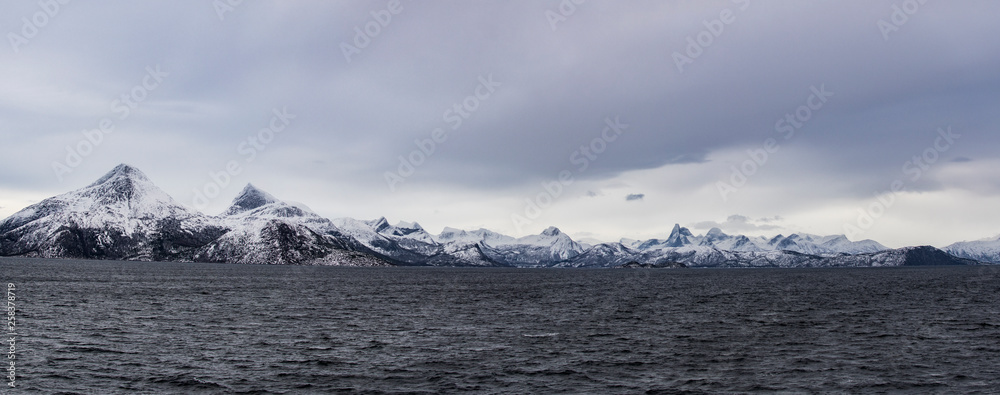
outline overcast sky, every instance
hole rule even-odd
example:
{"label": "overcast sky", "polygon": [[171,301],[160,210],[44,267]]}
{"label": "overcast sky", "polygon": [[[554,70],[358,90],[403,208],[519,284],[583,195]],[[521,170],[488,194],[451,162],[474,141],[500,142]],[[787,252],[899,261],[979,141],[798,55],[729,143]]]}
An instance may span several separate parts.
{"label": "overcast sky", "polygon": [[728,232],[761,235],[801,232],[871,238],[893,247],[922,244],[940,245],[1000,235],[1000,38],[1000,2],[992,1],[729,1],[365,1],[245,1],[232,7],[227,0],[68,2],[5,1],[0,7],[0,30],[6,38],[0,50],[0,218],[42,199],[87,185],[119,163],[133,164],[181,203],[218,215],[248,181],[282,199],[304,203],[323,216],[416,221],[435,234],[445,226],[526,235],[555,225],[576,238],[665,238],[676,222],[702,234],[715,225]]}

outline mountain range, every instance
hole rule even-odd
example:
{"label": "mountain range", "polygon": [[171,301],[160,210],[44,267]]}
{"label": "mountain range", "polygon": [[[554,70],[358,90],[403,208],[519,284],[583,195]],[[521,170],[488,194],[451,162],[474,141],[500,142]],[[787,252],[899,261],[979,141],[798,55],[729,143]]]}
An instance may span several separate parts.
{"label": "mountain range", "polygon": [[845,236],[779,235],[771,238],[728,235],[717,227],[700,236],[676,224],[666,239],[634,240],[591,244],[577,242],[553,226],[539,234],[517,238],[482,229],[472,231],[449,228],[434,236],[417,223],[403,222],[392,225],[384,218],[368,221],[345,218],[328,220],[301,205],[288,204],[248,183],[225,211],[214,217],[179,205],[136,168],[122,164],[84,188],[46,199],[26,208],[0,222],[0,256],[225,263],[375,266],[407,265],[414,266],[581,267],[845,267],[1000,264],[1000,238],[958,243],[941,250],[927,246],[890,249],[872,240],[851,242]]}

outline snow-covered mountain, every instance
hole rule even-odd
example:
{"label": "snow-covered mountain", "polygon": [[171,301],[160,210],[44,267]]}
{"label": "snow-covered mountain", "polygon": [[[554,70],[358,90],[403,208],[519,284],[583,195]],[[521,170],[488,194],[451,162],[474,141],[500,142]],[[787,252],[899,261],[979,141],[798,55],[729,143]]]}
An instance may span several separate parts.
{"label": "snow-covered mountain", "polygon": [[627,266],[633,263],[643,265],[654,265],[658,267],[683,267],[684,265],[670,260],[665,257],[657,256],[657,254],[645,253],[628,246],[623,243],[604,243],[593,246],[583,253],[569,260],[556,263],[555,267],[589,267],[606,268]]}
{"label": "snow-covered mountain", "polygon": [[126,165],[119,165],[92,184],[78,190],[53,197],[28,207],[0,222],[0,255],[55,258],[113,259],[131,260],[190,260],[197,249],[224,234],[227,230],[213,218],[183,207],[155,185],[141,171]]}
{"label": "snow-covered mountain", "polygon": [[834,256],[842,254],[853,254],[870,253],[889,249],[873,240],[865,240],[851,243],[844,235],[826,236],[818,236],[798,233],[787,236],[779,235],[769,239],[762,237],[751,238],[742,235],[732,236],[726,234],[718,228],[713,228],[704,235],[694,236],[691,231],[676,224],[666,240],[653,239],[644,241],[631,241],[630,247],[643,251],[673,249],[696,246],[728,251],[745,252],[756,252],[787,251],[824,256]]}
{"label": "snow-covered mountain", "polygon": [[687,229],[676,224],[667,239],[652,239],[643,241],[623,239],[621,243],[606,243],[595,246],[577,258],[555,264],[561,267],[797,267],[850,267],[973,264],[978,262],[958,258],[931,247],[913,247],[896,250],[891,250],[871,240],[852,242],[843,236],[817,236],[805,234],[781,235],[771,238],[750,238],[746,236],[729,236],[716,227],[704,235],[696,236]]}
{"label": "snow-covered mountain", "polygon": [[972,259],[996,264],[1000,264],[1000,237],[995,237],[976,241],[966,242],[959,242],[948,246],[944,248],[945,251],[958,257]]}
{"label": "snow-covered mountain", "polygon": [[468,231],[446,227],[438,236],[433,236],[418,224],[411,222],[400,222],[392,226],[385,218],[368,221],[340,217],[332,222],[345,233],[359,241],[376,253],[405,264],[416,265],[482,266],[507,266],[524,267],[549,266],[556,262],[570,259],[584,252],[584,248],[558,229],[551,227],[540,234],[516,238],[483,229]]}
{"label": "snow-covered mountain", "polygon": [[229,231],[198,250],[193,257],[194,261],[252,264],[289,264],[375,266],[383,266],[389,263],[370,254],[354,240],[344,236],[330,221],[310,211],[279,200],[249,183],[234,200],[230,207],[219,217],[220,223]]}
{"label": "snow-covered mountain", "polygon": [[[350,249],[349,244],[332,235],[323,234],[323,218],[307,215],[249,185],[222,217],[208,216],[181,206],[155,185],[138,169],[125,165],[119,165],[92,184],[81,189],[44,200],[23,210],[0,222],[0,255],[6,256],[161,261],[196,261],[242,263],[281,264],[387,265],[384,261],[364,252]],[[308,226],[316,224],[316,232]]]}
{"label": "snow-covered mountain", "polygon": [[982,262],[956,257],[930,246],[915,247],[852,255],[822,256],[789,251],[728,251],[710,247],[696,246],[648,251],[644,252],[630,249],[619,243],[606,243],[595,247],[575,259],[557,264],[560,267],[680,267],[703,268],[796,268],[819,267],[872,267],[895,266],[960,265],[976,265]]}
{"label": "snow-covered mountain", "polygon": [[814,255],[831,256],[842,254],[852,254],[871,253],[889,249],[873,240],[865,240],[852,242],[843,235],[823,236],[797,233],[787,236],[779,235],[770,239],[762,238],[757,238],[755,243],[762,251],[791,251]]}
{"label": "snow-covered mountain", "polygon": [[503,266],[485,255],[475,242],[462,242],[447,244],[440,243],[417,223],[401,222],[394,226],[389,224],[385,217],[370,221],[365,221],[348,218],[339,218],[332,221],[344,234],[356,240],[374,254],[400,265],[467,266]]}
{"label": "snow-covered mountain", "polygon": [[484,252],[493,260],[512,266],[549,266],[553,263],[571,259],[583,253],[585,249],[578,243],[555,227],[549,227],[538,235],[531,235],[519,238],[499,235],[492,232],[482,232],[483,238],[480,242],[488,248]]}
{"label": "snow-covered mountain", "polygon": [[141,171],[122,164],[89,186],[36,203],[0,222],[0,256],[280,264],[560,267],[772,267],[887,266],[938,264],[975,264],[979,261],[1000,263],[1000,239],[958,243],[946,248],[952,255],[928,246],[891,250],[872,240],[852,242],[842,235],[820,236],[799,233],[769,238],[727,234],[715,227],[703,235],[695,235],[688,229],[676,224],[666,239],[635,240],[623,239],[617,243],[580,244],[553,226],[539,234],[517,238],[482,229],[469,231],[446,227],[439,235],[432,235],[416,222],[389,223],[385,218],[368,221],[345,218],[327,220],[303,206],[284,202],[250,184],[246,186],[220,216],[210,216],[185,208],[153,184]]}

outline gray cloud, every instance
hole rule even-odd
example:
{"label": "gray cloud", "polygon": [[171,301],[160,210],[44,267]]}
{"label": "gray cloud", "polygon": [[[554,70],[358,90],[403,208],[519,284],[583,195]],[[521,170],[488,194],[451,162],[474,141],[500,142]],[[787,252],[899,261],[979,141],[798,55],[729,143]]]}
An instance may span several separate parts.
{"label": "gray cloud", "polygon": [[625,197],[626,201],[634,201],[641,200],[645,198],[645,194],[629,194]]}
{"label": "gray cloud", "polygon": [[[210,208],[219,212],[247,181],[280,189],[274,193],[306,201],[323,215],[375,216],[395,215],[422,222],[456,223],[471,217],[501,228],[522,201],[568,170],[575,181],[554,205],[570,204],[586,192],[624,183],[650,194],[644,201],[705,193],[698,218],[719,218],[734,210],[786,217],[848,201],[866,204],[874,193],[905,177],[904,164],[934,146],[938,128],[950,126],[963,136],[906,189],[927,194],[969,190],[992,196],[997,188],[977,186],[976,180],[989,177],[987,165],[952,170],[972,158],[984,163],[998,159],[1000,87],[1000,26],[994,22],[1000,3],[983,0],[925,5],[885,41],[877,25],[891,16],[893,0],[783,3],[753,2],[680,74],[673,59],[722,9],[739,7],[732,1],[676,2],[587,1],[553,32],[545,14],[556,2],[502,1],[443,3],[402,2],[403,9],[348,63],[341,50],[385,3],[245,1],[221,20],[209,2],[153,0],[122,7],[118,2],[70,3],[16,53],[6,41],[0,56],[0,134],[5,150],[0,157],[0,188],[6,196],[30,196],[2,203],[7,207],[85,185],[121,161],[137,165],[183,203],[232,159],[244,166]],[[60,182],[51,167],[105,117],[116,117],[112,103],[141,83],[147,67],[159,65],[170,75]],[[770,137],[781,145],[728,203],[714,197],[715,183],[726,178]],[[251,160],[237,149],[240,143],[269,124],[272,109],[286,107],[299,117]],[[392,194],[384,178],[439,127],[448,135]],[[776,122],[806,104],[813,87],[824,87],[835,94],[787,140],[775,128]],[[481,76],[503,83],[453,130],[445,113],[475,94]],[[40,6],[29,1],[0,4],[0,27],[15,34]],[[448,211],[425,221],[413,201],[429,206],[462,195],[464,212]],[[606,118],[620,117],[629,127],[613,140],[603,132]],[[505,200],[504,212],[482,214],[493,198]],[[553,208],[546,221],[579,221]],[[637,181],[630,174],[657,171],[659,176]],[[663,215],[684,216],[687,212],[675,207]],[[938,174],[956,174],[958,182],[942,178]]]}

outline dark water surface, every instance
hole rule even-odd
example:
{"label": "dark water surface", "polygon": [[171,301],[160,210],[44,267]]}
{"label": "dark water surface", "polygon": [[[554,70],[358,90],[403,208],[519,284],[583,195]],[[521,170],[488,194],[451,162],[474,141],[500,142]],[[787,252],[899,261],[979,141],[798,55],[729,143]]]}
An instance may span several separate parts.
{"label": "dark water surface", "polygon": [[17,285],[17,389],[33,392],[100,393],[320,393],[339,392],[392,393],[682,393],[805,392],[996,393],[1000,382],[1000,267],[973,267],[858,269],[648,270],[393,268],[347,268],[0,259],[0,282]]}

